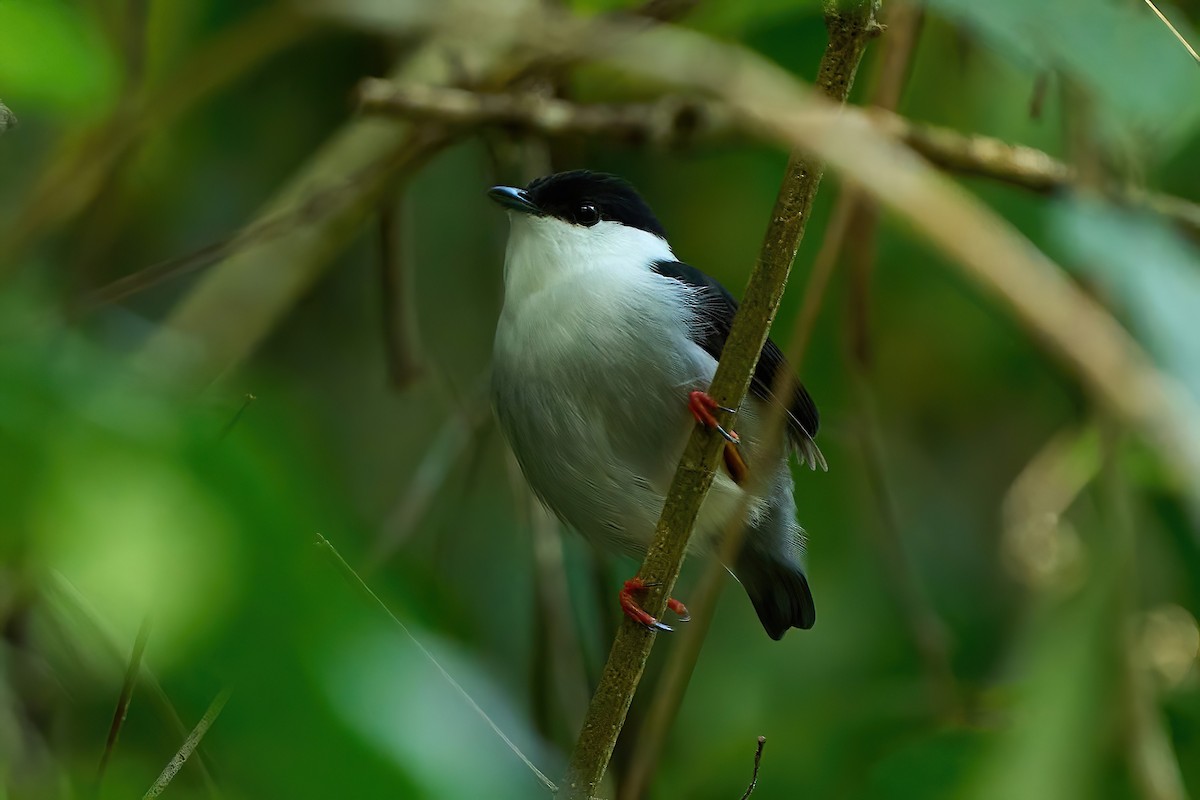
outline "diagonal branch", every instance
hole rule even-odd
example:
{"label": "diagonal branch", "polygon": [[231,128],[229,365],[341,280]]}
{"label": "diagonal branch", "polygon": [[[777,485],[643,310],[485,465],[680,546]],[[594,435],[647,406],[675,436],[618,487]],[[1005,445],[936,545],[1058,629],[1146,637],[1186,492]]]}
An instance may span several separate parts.
{"label": "diagonal branch", "polygon": [[[790,158],[759,258],[750,278],[708,393],[722,406],[737,407],[745,395],[758,358],[776,312],[823,173],[823,163],[808,154],[794,153]],[[626,619],[620,628],[591,703],[564,782],[568,798],[591,798],[604,775],[655,638],[655,633]],[[651,615],[661,616],[678,575],[690,535],[713,478],[724,441],[707,428],[697,427],[690,437],[673,480],[654,537],[638,575],[649,587],[644,606]],[[868,39],[878,31],[875,15],[876,0],[860,0],[843,8],[831,0],[825,4],[829,41],[819,68],[817,83],[832,98],[845,101]]]}

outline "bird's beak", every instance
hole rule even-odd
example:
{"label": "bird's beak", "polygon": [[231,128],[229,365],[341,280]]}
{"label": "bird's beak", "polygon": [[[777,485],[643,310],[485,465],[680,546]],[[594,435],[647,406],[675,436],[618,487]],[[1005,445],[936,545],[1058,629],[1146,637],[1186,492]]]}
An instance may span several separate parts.
{"label": "bird's beak", "polygon": [[537,205],[530,199],[528,192],[520,188],[505,186],[495,186],[488,190],[488,196],[500,205],[512,211],[526,214],[539,215],[541,212]]}

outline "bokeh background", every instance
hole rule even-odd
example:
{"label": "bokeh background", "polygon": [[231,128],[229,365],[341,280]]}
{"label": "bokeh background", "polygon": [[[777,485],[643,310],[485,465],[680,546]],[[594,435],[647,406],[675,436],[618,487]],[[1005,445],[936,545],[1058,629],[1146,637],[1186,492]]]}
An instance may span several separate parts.
{"label": "bokeh background", "polygon": [[[398,25],[370,24],[414,3],[354,3],[368,14],[285,2],[125,0],[0,0],[0,98],[21,121],[0,137],[0,773],[7,797],[141,796],[213,703],[227,700],[195,754],[165,791],[171,797],[519,798],[547,794],[404,632],[411,631],[545,773],[557,780],[617,622],[616,589],[637,565],[595,553],[536,508],[493,424],[485,391],[493,326],[501,306],[505,221],[483,190],[551,168],[597,168],[629,177],[658,211],[677,254],[740,292],[761,242],[787,154],[739,137],[659,150],[587,137],[544,143],[510,130],[474,130],[424,148],[399,171],[387,160],[405,138],[403,123],[361,119],[352,101],[357,83],[415,58],[471,75],[470,42],[432,43]],[[802,365],[803,378],[821,408],[828,473],[795,471],[819,624],[770,642],[737,585],[727,586],[648,794],[660,798],[737,798],[747,788],[757,736],[768,737],[755,798],[1179,798],[1200,792],[1200,549],[1195,476],[1181,476],[1102,404],[1026,329],[885,210],[867,294],[837,270]],[[1200,201],[1200,67],[1140,0],[934,0],[924,11],[898,111],[910,119],[1033,146],[1111,181]],[[1169,375],[1200,400],[1200,258],[1192,232],[1137,210],[1063,191],[1047,196],[975,177],[962,183],[1056,260],[1123,322]],[[676,23],[754,50],[809,82],[826,41],[819,3],[803,0],[730,4],[701,1]],[[660,89],[584,63],[555,75],[555,90],[579,101],[645,99]],[[791,331],[839,182],[826,179],[775,327],[777,341]],[[661,636],[612,769],[619,782],[630,770],[640,725],[675,640]],[[188,312],[215,274],[252,274],[254,291]],[[105,745],[136,641],[146,644],[119,742]],[[878,84],[883,37],[870,46],[851,101],[865,104]],[[1200,5],[1161,5],[1190,42]],[[395,620],[350,577],[318,535],[324,536],[396,616]],[[866,296],[869,360],[850,346]],[[296,214],[277,211],[311,185],[325,193]],[[578,0],[560,4],[585,15],[629,5]],[[687,598],[702,569],[690,562],[676,595]]]}

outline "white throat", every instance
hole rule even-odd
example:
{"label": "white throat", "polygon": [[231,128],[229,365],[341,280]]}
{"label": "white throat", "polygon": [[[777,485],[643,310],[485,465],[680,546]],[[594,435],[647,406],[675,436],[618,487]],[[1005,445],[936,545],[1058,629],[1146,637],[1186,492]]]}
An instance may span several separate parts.
{"label": "white throat", "polygon": [[517,303],[563,280],[586,280],[587,273],[599,273],[598,277],[608,283],[620,283],[622,279],[645,275],[653,262],[677,260],[668,243],[654,234],[613,221],[602,221],[590,227],[575,225],[553,217],[537,217],[510,212],[511,231],[507,247],[505,267],[505,304]]}

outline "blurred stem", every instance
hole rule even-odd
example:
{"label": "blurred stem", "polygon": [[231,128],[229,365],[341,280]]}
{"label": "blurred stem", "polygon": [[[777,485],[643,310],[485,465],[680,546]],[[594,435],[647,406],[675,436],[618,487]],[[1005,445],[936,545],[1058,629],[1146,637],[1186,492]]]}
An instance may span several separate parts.
{"label": "blurred stem", "polygon": [[93,796],[99,797],[101,786],[108,764],[115,749],[119,734],[127,715],[136,682],[142,666],[142,659],[151,629],[150,617],[146,615],[143,619],[136,636],[108,733],[95,780]]}
{"label": "blurred stem", "polygon": [[481,93],[459,88],[400,84],[377,78],[368,78],[359,83],[357,94],[359,107],[365,114],[426,120],[467,128],[486,126],[513,126],[545,136],[591,136],[622,143],[660,148],[681,147],[695,141],[733,133],[732,119],[722,106],[695,98],[666,95],[654,101],[639,103],[581,104],[537,93]]}
{"label": "blurred stem", "polygon": [[[708,393],[722,405],[737,408],[746,392],[759,354],[765,342],[810,215],[824,165],[808,154],[792,153],[759,257],[749,281]],[[620,627],[567,770],[564,788],[569,799],[592,798],[603,777],[656,635],[626,618]],[[697,426],[692,432],[669,491],[659,524],[638,575],[651,589],[646,593],[644,607],[652,616],[660,617],[679,573],[688,540],[715,471],[724,441],[705,426]],[[843,5],[831,1],[824,6],[829,39],[819,67],[817,83],[827,95],[843,102],[848,94],[868,39],[878,31],[875,0]]]}
{"label": "blurred stem", "polygon": [[[169,315],[161,329],[155,332],[134,359],[137,370],[185,390],[199,390],[245,358],[360,230],[399,177],[419,164],[448,141],[440,130],[416,129],[405,124],[358,118],[346,124],[290,181],[259,215],[262,221],[309,211],[272,238],[236,251],[211,269]],[[397,74],[421,76],[428,80],[451,80],[451,70],[440,48],[430,45]]]}
{"label": "blurred stem", "polygon": [[230,696],[232,690],[222,689],[214,698],[203,716],[185,740],[175,755],[164,768],[155,782],[145,794],[142,800],[150,800],[161,795],[192,754],[199,746],[203,738],[224,707]]}
{"label": "blurred stem", "polygon": [[[962,715],[958,684],[953,671],[943,623],[930,602],[904,546],[903,528],[885,459],[884,439],[871,378],[872,352],[870,330],[870,287],[878,252],[879,204],[854,184],[848,184],[840,199],[839,210],[845,214],[845,224],[836,228],[832,243],[834,262],[844,245],[849,275],[849,357],[851,380],[858,421],[857,437],[869,489],[877,517],[873,550],[920,658],[933,703],[943,717],[954,720]],[[888,6],[888,30],[876,74],[870,104],[888,114],[898,109],[922,27],[923,9],[915,4],[903,2]]]}
{"label": "blurred stem", "polygon": [[577,730],[582,723],[588,704],[588,688],[577,627],[571,617],[571,605],[560,529],[557,521],[522,483],[523,499],[529,507],[532,537],[537,611],[536,634],[544,638],[546,662],[550,675],[549,685],[535,687],[544,692],[551,687],[556,696],[565,727],[571,731]]}
{"label": "blurred stem", "polygon": [[474,396],[469,405],[446,420],[423,456],[402,496],[398,499],[382,525],[367,561],[367,572],[374,571],[392,557],[412,535],[456,465],[462,460],[470,445],[491,421],[491,412],[483,393],[479,392]]}
{"label": "blurred stem", "polygon": [[1177,757],[1163,722],[1149,665],[1141,656],[1143,652],[1137,639],[1137,529],[1133,514],[1133,499],[1128,477],[1121,468],[1122,440],[1121,430],[1115,420],[1108,419],[1102,427],[1103,457],[1101,476],[1107,506],[1105,513],[1114,532],[1121,571],[1117,581],[1122,677],[1121,695],[1124,702],[1126,724],[1120,727],[1124,736],[1131,773],[1143,800],[1186,800],[1188,795],[1183,782]]}
{"label": "blurred stem", "polygon": [[868,374],[861,369],[852,370],[858,426],[858,437],[869,489],[878,516],[874,548],[888,585],[889,593],[898,601],[898,609],[921,659],[933,704],[947,720],[961,720],[962,712],[957,681],[953,673],[944,624],[933,608],[904,546],[903,529],[884,454],[883,438],[873,391]]}
{"label": "blurred stem", "polygon": [[[53,573],[50,581],[51,595],[59,604],[61,612],[68,610],[77,618],[87,623],[99,638],[111,658],[116,661],[122,661],[123,647],[116,634],[107,622],[78,590],[75,586],[59,573]],[[143,658],[139,671],[140,677],[147,684],[151,698],[156,704],[161,715],[180,736],[186,736],[187,730],[182,719],[154,673]],[[196,755],[194,760],[210,797],[219,798],[221,794],[200,753]]]}
{"label": "blurred stem", "polygon": [[1109,183],[1109,174],[1102,144],[1097,136],[1097,122],[1094,103],[1087,90],[1076,81],[1065,77],[1061,83],[1064,109],[1064,136],[1068,158],[1073,170],[1078,190],[1088,194],[1099,194]]}
{"label": "blurred stem", "polygon": [[153,89],[145,89],[132,109],[119,104],[110,118],[92,129],[63,138],[46,161],[48,167],[40,172],[39,182],[27,192],[28,198],[12,225],[0,233],[0,279],[17,266],[25,249],[52,229],[69,221],[82,211],[108,186],[111,175],[146,136],[165,130],[192,109],[278,53],[305,37],[313,28],[313,21],[282,3],[252,12],[235,26],[213,37],[188,57],[172,77]]}
{"label": "blurred stem", "polygon": [[417,310],[410,259],[405,257],[406,242],[403,235],[405,218],[403,201],[397,196],[381,204],[378,213],[379,269],[384,347],[390,384],[398,391],[406,390],[420,375],[422,370],[419,340]]}
{"label": "blurred stem", "polygon": [[[868,367],[872,361],[870,309],[872,277],[877,256],[880,213],[879,204],[852,184],[847,184],[841,197],[846,197],[848,235],[845,247],[849,281],[849,315],[848,319],[851,355],[861,366]],[[887,112],[894,112],[898,109],[922,25],[924,8],[912,2],[889,3],[885,16],[887,34],[882,39],[881,53],[873,78],[870,105]]]}

